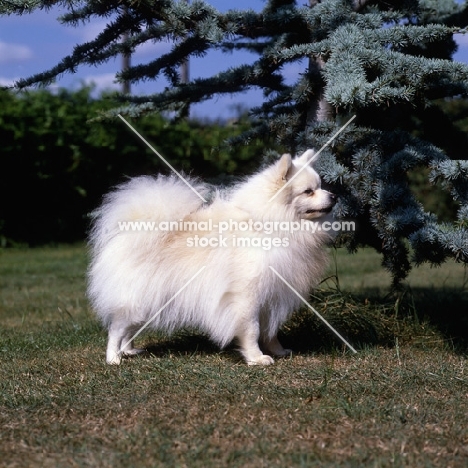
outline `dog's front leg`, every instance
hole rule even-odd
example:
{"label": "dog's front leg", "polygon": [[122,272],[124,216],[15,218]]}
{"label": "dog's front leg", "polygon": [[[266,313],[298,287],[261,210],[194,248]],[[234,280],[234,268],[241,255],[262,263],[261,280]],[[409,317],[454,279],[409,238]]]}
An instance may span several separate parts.
{"label": "dog's front leg", "polygon": [[275,363],[271,356],[263,354],[259,346],[259,325],[258,321],[252,320],[248,320],[242,324],[242,329],[238,330],[237,337],[240,347],[240,351],[248,365],[269,365]]}
{"label": "dog's front leg", "polygon": [[106,354],[106,363],[114,365],[120,365],[123,356],[133,356],[138,354],[145,353],[145,349],[134,348],[133,343],[133,337],[138,326],[134,324],[128,324],[123,321],[115,320],[109,325],[108,342]]}

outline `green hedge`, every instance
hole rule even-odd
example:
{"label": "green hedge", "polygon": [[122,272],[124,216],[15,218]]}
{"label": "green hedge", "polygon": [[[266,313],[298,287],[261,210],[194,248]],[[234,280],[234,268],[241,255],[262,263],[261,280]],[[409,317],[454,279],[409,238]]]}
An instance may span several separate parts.
{"label": "green hedge", "polygon": [[[84,239],[88,225],[88,213],[98,205],[102,196],[109,188],[130,176],[168,171],[164,164],[120,120],[109,122],[90,122],[101,110],[116,106],[111,95],[96,99],[92,99],[92,89],[84,88],[74,92],[62,89],[55,93],[42,90],[18,95],[5,91],[0,92],[0,240],[2,244],[25,243],[32,245],[54,242],[68,242]],[[239,123],[222,125],[194,121],[173,123],[159,116],[149,116],[132,123],[177,169],[209,179],[216,177],[247,173],[257,166],[264,149],[258,142],[229,151],[224,142],[226,138],[235,136],[248,127],[245,120]]]}

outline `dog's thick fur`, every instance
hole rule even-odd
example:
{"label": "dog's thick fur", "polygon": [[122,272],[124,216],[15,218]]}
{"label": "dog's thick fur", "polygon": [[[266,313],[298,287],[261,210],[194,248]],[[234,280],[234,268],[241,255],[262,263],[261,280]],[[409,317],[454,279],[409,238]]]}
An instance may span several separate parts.
{"label": "dog's thick fur", "polygon": [[[226,195],[216,194],[211,204],[204,204],[190,188],[175,176],[141,177],[131,179],[106,196],[103,204],[95,213],[90,238],[92,260],[89,271],[89,295],[92,305],[109,332],[106,358],[109,364],[120,364],[122,356],[136,354],[142,351],[134,348],[132,338],[137,330],[149,321],[151,327],[170,332],[180,327],[197,327],[222,347],[236,339],[247,363],[266,365],[274,362],[271,356],[285,356],[291,352],[283,348],[277,338],[278,329],[300,303],[298,297],[269,267],[273,267],[297,292],[305,297],[319,281],[327,263],[326,244],[331,237],[328,232],[299,230],[292,233],[278,230],[267,236],[278,238],[281,246],[271,248],[234,246],[235,237],[266,238],[265,232],[253,230],[242,232],[232,230],[223,233],[227,246],[211,247],[188,246],[195,236],[218,239],[216,224],[222,221],[298,222],[302,219],[319,221],[330,212],[335,202],[335,196],[322,189],[319,176],[309,165],[294,177],[303,166],[314,159],[314,152],[309,150],[300,157],[292,160],[290,155],[283,155],[280,160],[243,182]],[[146,221],[165,222],[170,220],[203,222],[211,219],[215,227],[212,231],[155,231],[126,232],[119,229],[119,221]],[[210,191],[207,185],[188,179],[194,188],[204,196]],[[192,279],[204,267],[203,271]]]}

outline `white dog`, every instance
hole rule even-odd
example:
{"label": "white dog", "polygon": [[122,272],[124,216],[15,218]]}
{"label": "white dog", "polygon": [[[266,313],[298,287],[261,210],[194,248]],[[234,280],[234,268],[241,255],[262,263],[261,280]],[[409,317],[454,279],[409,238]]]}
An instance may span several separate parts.
{"label": "white dog", "polygon": [[334,206],[336,199],[330,192],[321,189],[320,178],[310,165],[316,157],[312,149],[294,160],[286,153],[275,163],[247,179],[227,194],[215,194],[211,203],[204,203],[194,191],[206,196],[210,190],[207,185],[188,178],[193,190],[176,176],[140,177],[131,179],[106,196],[103,204],[94,214],[94,222],[90,238],[92,260],[89,271],[89,296],[93,307],[109,331],[106,359],[109,364],[120,364],[122,356],[138,354],[141,350],[133,347],[133,336],[145,325],[170,332],[181,327],[194,327],[204,332],[221,347],[236,339],[247,364],[267,365],[274,362],[271,356],[284,356],[292,352],[283,348],[277,338],[278,329],[301,303],[298,297],[275,272],[280,274],[298,293],[306,297],[312,288],[317,285],[327,264],[326,244],[330,239],[330,232],[321,229],[310,230],[305,228],[324,219]]}

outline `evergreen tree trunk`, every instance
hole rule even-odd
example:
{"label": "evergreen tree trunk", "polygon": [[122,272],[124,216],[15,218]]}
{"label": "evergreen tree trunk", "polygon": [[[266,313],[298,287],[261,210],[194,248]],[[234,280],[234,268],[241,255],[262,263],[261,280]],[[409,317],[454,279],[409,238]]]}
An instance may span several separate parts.
{"label": "evergreen tree trunk", "polygon": [[[324,83],[317,92],[316,98],[312,102],[307,113],[306,126],[306,130],[307,132],[311,130],[317,122],[324,122],[333,120],[334,115],[332,107],[327,101],[324,96]],[[309,74],[313,74],[314,76],[321,75],[324,64],[324,60],[320,57],[313,57],[312,55],[309,59]],[[309,7],[314,8],[321,0],[309,0]]]}
{"label": "evergreen tree trunk", "polygon": [[[189,58],[187,58],[183,60],[183,61],[180,68],[180,73],[181,75],[180,80],[181,84],[188,84],[190,80],[190,71]],[[185,119],[189,118],[190,114],[190,106],[187,102],[183,107],[180,112],[180,117],[184,119]],[[191,1],[189,0],[184,0],[187,4]]]}
{"label": "evergreen tree trunk", "polygon": [[[124,73],[130,69],[131,65],[131,54],[124,51],[122,55],[122,73]],[[124,80],[122,84],[122,93],[128,96],[131,92],[131,84],[129,80]],[[130,36],[128,31],[125,31],[122,37],[122,43],[128,42]],[[126,6],[123,7],[124,14],[128,14],[128,10]]]}
{"label": "evergreen tree trunk", "polygon": [[[334,117],[333,107],[328,103],[323,94],[325,92],[322,86],[315,100],[313,100],[307,113],[306,126],[306,131],[310,131],[314,127],[317,122],[321,122],[332,121]],[[324,61],[320,58],[309,57],[309,73],[320,73],[324,65]]]}

